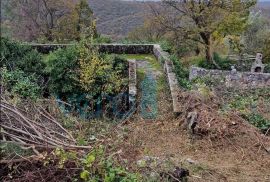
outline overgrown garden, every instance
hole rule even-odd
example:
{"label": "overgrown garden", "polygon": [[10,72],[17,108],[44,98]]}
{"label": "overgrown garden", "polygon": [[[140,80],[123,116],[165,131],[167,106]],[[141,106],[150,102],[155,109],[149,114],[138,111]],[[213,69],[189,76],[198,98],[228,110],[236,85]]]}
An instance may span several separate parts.
{"label": "overgrown garden", "polygon": [[[163,50],[169,53],[168,61],[172,61],[172,68],[178,80],[170,84],[179,86],[176,94],[179,113],[172,113],[172,95],[162,66],[153,55],[114,55],[100,52],[98,44],[113,42],[112,40],[99,34],[94,14],[87,0],[5,0],[1,9],[2,27],[0,65],[1,108],[0,117],[0,181],[62,181],[113,182],[162,181],[166,182],[193,181],[269,181],[270,127],[270,91],[269,87],[244,89],[240,87],[226,87],[226,77],[219,79],[212,77],[200,77],[189,81],[190,66],[233,72],[249,72],[257,52],[263,54],[264,73],[270,73],[270,21],[256,7],[256,0],[217,1],[199,1],[165,0],[149,3],[149,10],[145,15],[145,20],[143,25],[134,29],[124,40],[116,40],[123,44],[144,43],[159,44]],[[131,113],[129,107],[128,98],[129,76],[128,59],[135,59],[137,67],[137,82],[138,96]],[[32,43],[61,44],[54,50],[46,54],[39,52]]]}

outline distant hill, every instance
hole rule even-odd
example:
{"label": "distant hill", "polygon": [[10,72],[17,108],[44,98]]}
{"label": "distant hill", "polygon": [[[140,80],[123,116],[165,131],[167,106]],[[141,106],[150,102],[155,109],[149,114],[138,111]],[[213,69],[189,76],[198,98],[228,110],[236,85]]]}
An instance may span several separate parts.
{"label": "distant hill", "polygon": [[99,32],[105,35],[107,35],[116,39],[120,38],[128,34],[132,30],[137,27],[143,24],[144,20],[143,16],[146,12],[147,8],[147,3],[141,2],[128,1],[112,0],[89,0],[90,5],[93,10],[95,15],[97,19],[97,27]]}
{"label": "distant hill", "polygon": [[[144,20],[144,14],[149,12],[149,4],[158,2],[147,2],[127,0],[123,1],[124,0],[89,0],[90,5],[93,10],[95,15],[97,18],[97,26],[98,30],[101,34],[109,36],[114,39],[118,39],[123,37],[127,35],[131,31],[135,28],[143,24]],[[256,8],[261,10],[266,16],[270,18],[270,2],[259,2]]]}
{"label": "distant hill", "polygon": [[268,16],[266,17],[270,18],[270,2],[260,2],[259,4],[258,2],[257,8],[261,10],[265,16]]}

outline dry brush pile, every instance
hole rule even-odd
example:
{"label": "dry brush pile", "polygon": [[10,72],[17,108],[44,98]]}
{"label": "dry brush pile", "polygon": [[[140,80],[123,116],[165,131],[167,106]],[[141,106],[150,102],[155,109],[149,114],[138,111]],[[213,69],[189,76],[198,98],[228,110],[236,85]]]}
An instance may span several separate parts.
{"label": "dry brush pile", "polygon": [[51,113],[55,113],[59,112],[59,108],[55,107],[45,107],[48,106],[52,106],[57,105],[51,101],[47,100],[40,104],[34,104],[30,102],[24,101],[18,104],[12,103],[10,98],[5,98],[1,95],[1,104],[0,102],[1,110],[1,136],[4,141],[11,141],[19,144],[25,146],[34,146],[38,148],[54,148],[61,147],[69,149],[84,148],[92,148],[88,146],[77,146],[76,141],[70,133],[60,123]]}
{"label": "dry brush pile", "polygon": [[[76,164],[75,160],[68,160],[69,151],[79,156],[83,154],[87,151],[91,151],[93,147],[91,146],[82,146],[78,145],[76,140],[69,131],[62,126],[61,119],[61,111],[54,100],[44,100],[33,103],[32,101],[20,99],[13,97],[13,98],[3,94],[1,98],[0,106],[1,110],[0,115],[1,120],[0,127],[1,130],[0,135],[1,142],[0,151],[1,160],[0,161],[0,180],[7,181],[70,181],[79,175],[82,170],[82,168]],[[63,151],[61,155],[57,154],[58,150]]]}
{"label": "dry brush pile", "polygon": [[[225,146],[232,144],[241,147],[246,147],[248,146],[260,150],[262,149],[268,153],[270,153],[270,143],[269,132],[263,134],[259,129],[252,125],[246,120],[242,117],[240,113],[234,110],[226,111],[222,111],[222,107],[225,101],[220,97],[216,96],[213,92],[206,96],[197,91],[193,91],[191,92],[185,92],[179,93],[178,100],[183,103],[181,107],[182,113],[179,119],[179,124],[183,129],[192,130],[191,126],[190,121],[194,122],[190,117],[195,114],[193,120],[195,120],[195,124],[193,124],[193,131],[190,131],[191,137],[207,138],[211,142],[215,142],[219,144],[219,146]],[[265,108],[262,107],[261,110]]]}

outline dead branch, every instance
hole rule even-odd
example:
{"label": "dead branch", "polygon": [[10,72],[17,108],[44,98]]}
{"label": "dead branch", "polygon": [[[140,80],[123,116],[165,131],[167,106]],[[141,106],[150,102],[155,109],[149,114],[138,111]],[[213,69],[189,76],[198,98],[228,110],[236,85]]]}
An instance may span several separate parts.
{"label": "dead branch", "polygon": [[91,149],[91,146],[78,146],[75,140],[71,134],[59,123],[55,117],[43,107],[36,103],[34,104],[27,101],[21,101],[22,103],[16,105],[8,101],[11,99],[1,96],[0,111],[0,119],[1,117],[0,129],[1,137],[7,141],[14,142],[22,146],[33,146],[39,148],[54,148],[61,147],[67,149]]}

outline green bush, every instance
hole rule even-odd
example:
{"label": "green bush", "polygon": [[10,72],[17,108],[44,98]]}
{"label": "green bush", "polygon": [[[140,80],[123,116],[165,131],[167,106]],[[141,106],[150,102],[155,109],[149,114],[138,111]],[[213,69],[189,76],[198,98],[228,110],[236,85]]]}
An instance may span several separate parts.
{"label": "green bush", "polygon": [[118,91],[117,87],[122,87],[125,85],[124,80],[128,73],[127,61],[117,56],[112,55],[100,54],[96,51],[92,51],[93,47],[89,47],[82,43],[61,49],[52,52],[46,57],[45,61],[47,66],[46,68],[46,72],[49,76],[49,88],[50,92],[61,97],[66,96],[71,98],[77,95],[87,94],[88,98],[93,98],[102,94],[116,94]]}
{"label": "green bush", "polygon": [[229,58],[222,58],[219,54],[215,52],[213,55],[213,58],[217,64],[220,68],[220,69],[225,70],[231,70],[231,66],[235,65],[237,63],[233,61],[228,59]]}
{"label": "green bush", "polygon": [[72,161],[76,164],[78,169],[81,169],[79,176],[74,179],[76,181],[97,182],[101,181],[108,182],[135,182],[140,181],[141,176],[135,173],[130,172],[116,163],[111,156],[106,156],[105,153],[104,146],[99,146],[94,149],[89,153],[82,157],[77,154],[78,153],[65,151],[62,149],[55,149],[54,153],[59,160],[58,165],[60,168],[64,168],[66,163]]}
{"label": "green bush", "polygon": [[112,70],[116,72],[117,72],[123,76],[128,76],[128,67],[127,60],[120,56],[116,55],[111,55],[107,57],[107,58],[112,66]]}
{"label": "green bush", "polygon": [[269,73],[270,73],[270,62],[268,65],[267,63],[264,71],[264,72]]}
{"label": "green bush", "polygon": [[127,69],[127,61],[118,57],[108,55],[104,54],[100,54],[95,47],[86,47],[81,44],[77,47],[80,53],[79,61],[80,67],[79,74],[80,72],[80,84],[83,89],[88,96],[88,97],[92,97],[106,95],[114,95],[123,90],[121,90],[126,84],[125,78],[129,75],[125,73]]}
{"label": "green bush", "polygon": [[191,62],[200,67],[207,69],[218,69],[218,68],[222,70],[230,70],[231,68],[231,66],[236,65],[236,62],[233,61],[228,59],[229,58],[222,58],[219,54],[215,52],[213,55],[213,60],[214,58],[215,62],[218,66],[217,68],[217,66],[212,63],[210,63],[203,57],[194,58]]}
{"label": "green bush", "polygon": [[28,45],[22,44],[18,42],[12,41],[6,38],[1,38],[1,59],[0,63],[1,71],[2,82],[4,89],[12,93],[20,96],[24,98],[28,98],[35,99],[42,95],[42,88],[41,90],[42,85],[47,78],[44,72],[45,65],[42,59],[42,55]]}
{"label": "green bush", "polygon": [[270,120],[269,120],[265,118],[261,115],[257,113],[252,113],[250,114],[249,114],[242,116],[250,122],[248,123],[250,123],[255,126],[261,130],[265,133],[270,127]]}
{"label": "green bush", "polygon": [[79,67],[78,62],[78,52],[76,48],[76,46],[70,46],[66,48],[61,48],[55,51],[50,53],[45,59],[46,65],[46,72],[49,76],[49,89],[51,93],[59,95],[62,95],[74,93],[80,93],[81,91],[79,85],[79,76],[78,71]]}
{"label": "green bush", "polygon": [[189,79],[189,70],[183,66],[181,62],[177,57],[178,56],[172,55],[170,58],[174,65],[174,71],[177,77],[177,79],[181,87],[182,86],[184,88],[189,89],[191,87],[190,83],[188,79]]}
{"label": "green bush", "polygon": [[159,43],[163,51],[170,53],[172,53],[173,49],[173,47],[168,41],[164,40],[162,41],[159,42]]}
{"label": "green bush", "polygon": [[6,66],[8,70],[14,70],[19,69],[26,73],[30,73],[31,74],[35,73],[36,75],[43,76],[43,71],[45,67],[45,65],[42,60],[42,54],[39,53],[35,50],[31,48],[31,46],[12,41],[6,38],[1,38],[1,43],[0,47],[1,49],[1,54],[0,67]]}
{"label": "green bush", "polygon": [[207,69],[215,69],[215,65],[211,64],[209,64],[205,57],[195,57],[191,59],[190,62],[193,62],[191,63],[199,67]]}
{"label": "green bush", "polygon": [[98,37],[94,39],[94,43],[100,44],[101,43],[111,43],[112,41],[109,37],[101,36]]}
{"label": "green bush", "polygon": [[11,71],[7,70],[5,67],[1,69],[1,84],[4,86],[5,90],[6,90],[15,95],[18,95],[24,98],[36,99],[41,96],[42,92],[41,93],[42,90],[38,83],[38,79],[37,75],[33,74],[27,74],[24,72],[20,70]]}

